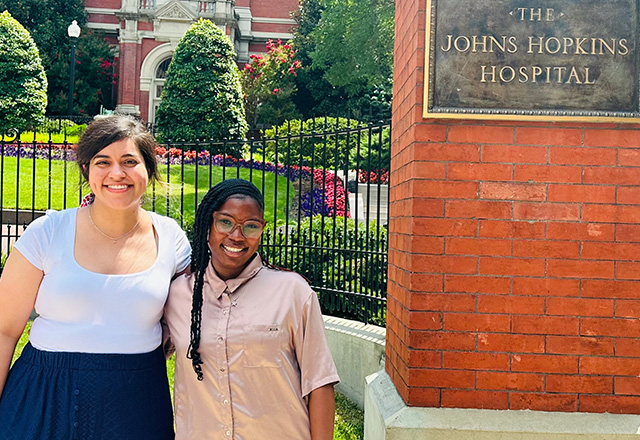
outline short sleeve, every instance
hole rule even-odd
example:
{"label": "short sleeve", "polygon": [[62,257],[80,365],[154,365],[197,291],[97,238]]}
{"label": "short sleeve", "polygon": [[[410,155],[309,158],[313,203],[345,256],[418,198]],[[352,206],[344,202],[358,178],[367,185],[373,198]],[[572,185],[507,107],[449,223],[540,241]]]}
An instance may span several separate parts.
{"label": "short sleeve", "polygon": [[312,292],[303,306],[300,325],[296,337],[296,353],[301,373],[302,397],[306,396],[316,389],[325,385],[339,383],[337,371],[329,348],[319,302],[316,293]]}
{"label": "short sleeve", "polygon": [[191,253],[191,246],[185,232],[180,228],[176,235],[176,262],[175,273],[179,273],[184,271],[188,267],[190,263]]}
{"label": "short sleeve", "polygon": [[14,249],[18,250],[30,263],[41,271],[45,271],[46,263],[46,256],[50,245],[50,241],[53,234],[51,217],[47,214],[31,222],[21,235],[14,245]]}

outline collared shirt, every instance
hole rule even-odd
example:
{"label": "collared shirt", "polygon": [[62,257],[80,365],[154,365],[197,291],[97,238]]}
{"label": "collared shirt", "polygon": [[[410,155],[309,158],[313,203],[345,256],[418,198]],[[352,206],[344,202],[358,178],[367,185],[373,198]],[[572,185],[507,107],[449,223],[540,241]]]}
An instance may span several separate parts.
{"label": "collared shirt", "polygon": [[292,272],[274,270],[263,266],[261,259],[257,255],[237,278],[224,281],[219,278],[210,264],[207,270],[204,283],[200,349],[204,381],[198,381],[190,360],[186,356],[190,340],[190,320],[194,277],[184,275],[173,282],[165,311],[165,317],[176,352],[175,393],[176,440],[224,439],[247,440],[291,439],[308,440],[310,435],[307,395],[315,389],[339,380],[328,346],[317,296],[302,277]]}

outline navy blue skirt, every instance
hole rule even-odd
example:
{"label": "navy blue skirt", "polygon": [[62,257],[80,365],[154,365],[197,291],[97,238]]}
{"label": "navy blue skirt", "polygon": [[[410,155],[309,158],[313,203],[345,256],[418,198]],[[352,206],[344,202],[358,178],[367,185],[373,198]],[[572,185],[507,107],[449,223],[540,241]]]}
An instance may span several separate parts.
{"label": "navy blue skirt", "polygon": [[10,371],[0,402],[0,440],[169,440],[174,438],[172,409],[166,373],[166,363],[161,347],[150,353],[138,354],[96,354],[40,351],[27,344],[22,354]]}

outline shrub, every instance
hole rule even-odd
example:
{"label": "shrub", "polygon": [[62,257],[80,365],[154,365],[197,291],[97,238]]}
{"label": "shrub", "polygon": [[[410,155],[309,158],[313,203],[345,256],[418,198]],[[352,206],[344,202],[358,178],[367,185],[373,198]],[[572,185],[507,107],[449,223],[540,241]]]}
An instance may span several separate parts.
{"label": "shrub", "polygon": [[5,10],[0,16],[0,131],[5,131],[12,128],[21,130],[32,127],[43,119],[47,102],[47,81],[38,50],[29,32]]}
{"label": "shrub", "polygon": [[265,149],[263,153],[268,161],[299,164],[309,166],[341,170],[347,169],[375,169],[388,166],[390,159],[389,143],[390,131],[388,127],[374,130],[365,124],[353,119],[328,117],[308,119],[304,121],[294,120],[287,121],[279,126],[265,130]]}
{"label": "shrub", "polygon": [[299,117],[291,97],[296,91],[294,79],[298,71],[302,66],[299,60],[294,59],[295,51],[289,43],[283,44],[279,39],[275,44],[271,39],[266,42],[267,54],[252,54],[250,63],[246,64],[241,76],[241,80],[245,99],[245,108],[248,122],[254,126],[258,123],[269,124],[278,124],[287,119]]}
{"label": "shrub", "polygon": [[66,130],[66,134],[70,136],[81,136],[85,132],[87,128],[87,124],[75,124],[74,126],[70,127]]}
{"label": "shrub", "polygon": [[[196,142],[200,140],[211,140],[236,139],[244,136],[247,129],[238,69],[234,59],[235,55],[231,41],[215,24],[208,20],[201,19],[189,28],[178,44],[168,69],[166,83],[162,93],[162,101],[158,109],[156,119],[158,136],[163,141],[179,141]],[[226,153],[238,156],[240,150]],[[221,151],[210,151],[217,154]]]}
{"label": "shrub", "polygon": [[[266,130],[264,136],[266,140],[265,145],[265,153],[267,160],[287,163],[300,164],[304,166],[322,167],[338,169],[343,169],[348,157],[348,151],[358,140],[354,132],[360,125],[359,121],[340,118],[326,117],[328,118],[314,118],[303,121],[297,120],[286,121],[279,126]],[[286,138],[280,142],[271,139]]]}
{"label": "shrub", "polygon": [[62,133],[76,125],[72,120],[66,119],[52,119],[46,118],[43,122],[39,124],[36,128],[37,132],[50,133]]}
{"label": "shrub", "polygon": [[[72,114],[77,115],[95,115],[100,113],[102,107],[106,109],[115,109],[115,103],[113,90],[117,81],[117,76],[114,61],[116,55],[115,50],[105,40],[104,34],[90,30],[84,29],[77,41],[76,61],[73,92],[74,96]],[[49,103],[47,114],[67,115],[68,111],[69,61],[68,51],[59,47],[47,70],[49,81]]]}
{"label": "shrub", "polygon": [[366,132],[360,137],[364,140],[357,144],[352,145],[349,152],[349,168],[353,170],[379,171],[388,170],[390,166],[391,157],[390,150],[390,126],[382,128],[376,127],[375,130],[367,128]]}
{"label": "shrub", "polygon": [[[376,297],[386,297],[387,275],[387,230],[373,222],[368,224],[341,217],[329,218],[317,215],[287,227],[288,233],[283,228],[275,229],[271,226],[266,230],[262,252],[272,264],[288,268],[305,276],[312,286],[339,291],[355,292]],[[361,318],[364,311],[354,304],[349,304],[352,306],[351,315]],[[366,321],[372,321],[369,316]]]}
{"label": "shrub", "polygon": [[76,124],[74,121],[66,119],[44,119],[46,120],[35,128],[39,132],[49,134],[49,133],[54,134],[54,133],[65,134],[68,136],[79,136],[83,134],[87,127],[87,124]]}

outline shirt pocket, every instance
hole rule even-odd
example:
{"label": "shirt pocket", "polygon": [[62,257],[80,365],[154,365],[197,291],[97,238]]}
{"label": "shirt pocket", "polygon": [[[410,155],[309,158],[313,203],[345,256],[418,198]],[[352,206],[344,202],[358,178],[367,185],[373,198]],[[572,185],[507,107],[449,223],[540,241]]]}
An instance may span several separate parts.
{"label": "shirt pocket", "polygon": [[243,329],[243,367],[259,367],[278,368],[282,366],[282,352],[284,333],[282,326],[277,324],[272,324],[268,325],[245,325]]}

